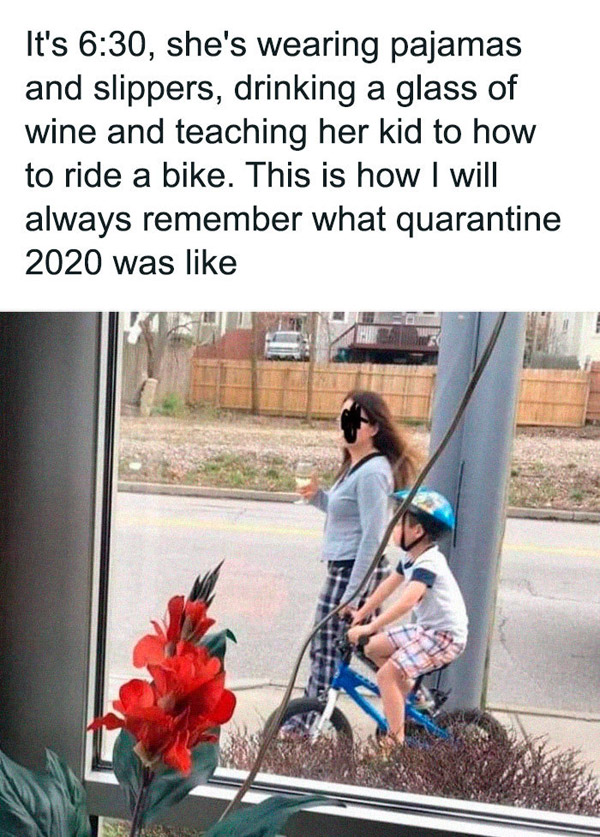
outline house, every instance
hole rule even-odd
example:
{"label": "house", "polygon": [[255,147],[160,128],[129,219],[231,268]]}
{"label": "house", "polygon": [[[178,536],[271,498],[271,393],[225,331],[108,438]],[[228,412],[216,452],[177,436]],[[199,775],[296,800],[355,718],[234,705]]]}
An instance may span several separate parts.
{"label": "house", "polygon": [[[317,312],[316,359],[318,363],[337,361],[388,363],[435,363],[438,355],[441,315],[435,312]],[[197,353],[202,356],[241,359],[250,358],[251,344],[249,333],[253,325],[250,312],[204,312],[197,315],[202,325],[197,335],[199,346]],[[265,334],[276,330],[296,331],[308,334],[310,330],[310,312],[258,312],[256,324],[262,336],[256,343],[262,347]]]}
{"label": "house", "polygon": [[580,368],[587,369],[592,362],[600,361],[600,312],[552,312],[548,340],[548,353],[565,357],[577,357]]}
{"label": "house", "polygon": [[441,327],[441,314],[434,312],[360,312],[342,333],[329,343],[329,359],[336,361],[387,363],[435,364],[437,360]]}

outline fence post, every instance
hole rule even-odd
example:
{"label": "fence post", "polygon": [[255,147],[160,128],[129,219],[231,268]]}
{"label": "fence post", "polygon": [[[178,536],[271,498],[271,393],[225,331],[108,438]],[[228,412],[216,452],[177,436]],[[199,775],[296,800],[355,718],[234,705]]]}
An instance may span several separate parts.
{"label": "fence post", "polygon": [[357,367],[358,366],[357,370],[355,374],[355,382],[354,389],[358,391],[361,389],[361,377],[362,365],[358,363]]}
{"label": "fence post", "polygon": [[290,361],[284,361],[285,365],[279,378],[279,381],[281,388],[280,416],[285,416],[286,411],[285,407],[287,386],[290,375]]}
{"label": "fence post", "polygon": [[217,358],[216,377],[215,400],[215,405],[218,410],[221,406],[221,389],[222,367],[222,358]]}
{"label": "fence post", "polygon": [[583,409],[582,424],[581,426],[585,426],[587,418],[588,407],[590,395],[592,376],[592,371],[586,371],[587,384],[586,389]]}
{"label": "fence post", "polygon": [[586,413],[586,421],[595,422],[600,420],[600,362],[592,362],[590,372],[590,382],[589,395]]}
{"label": "fence post", "polygon": [[428,421],[431,426],[432,420],[432,411],[435,389],[437,378],[437,373],[435,369],[434,369],[431,374],[429,382],[428,405]]}

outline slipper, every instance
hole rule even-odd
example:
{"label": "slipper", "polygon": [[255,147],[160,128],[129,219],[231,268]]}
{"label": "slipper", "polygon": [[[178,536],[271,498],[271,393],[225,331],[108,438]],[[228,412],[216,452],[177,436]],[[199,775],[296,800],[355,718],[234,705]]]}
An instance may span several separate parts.
{"label": "slipper", "polygon": [[389,761],[394,751],[398,748],[404,746],[404,741],[399,741],[394,735],[388,734],[379,738],[377,741],[380,759],[384,761]]}

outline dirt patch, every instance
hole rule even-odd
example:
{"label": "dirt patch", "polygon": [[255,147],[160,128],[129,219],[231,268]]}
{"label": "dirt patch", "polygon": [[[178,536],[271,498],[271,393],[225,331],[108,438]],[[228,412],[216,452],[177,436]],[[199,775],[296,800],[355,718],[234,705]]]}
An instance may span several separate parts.
{"label": "dirt patch", "polygon": [[[153,416],[147,419],[125,416],[121,417],[119,475],[123,480],[285,491],[294,489],[294,469],[299,459],[312,461],[325,486],[331,483],[340,463],[339,432],[334,421],[318,421],[309,426],[300,419],[272,418],[225,411],[199,410],[181,417]],[[518,507],[600,511],[600,426],[588,426],[583,428],[524,428],[518,430],[514,440],[509,491],[509,503]],[[429,432],[425,426],[407,427],[423,457],[428,450]]]}

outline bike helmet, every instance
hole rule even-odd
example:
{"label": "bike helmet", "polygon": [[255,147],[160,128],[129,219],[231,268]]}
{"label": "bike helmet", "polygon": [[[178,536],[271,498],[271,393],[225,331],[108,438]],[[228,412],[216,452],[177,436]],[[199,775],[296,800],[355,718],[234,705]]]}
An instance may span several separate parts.
{"label": "bike helmet", "polygon": [[[453,509],[449,501],[440,493],[431,489],[421,487],[417,491],[406,511],[410,512],[432,536],[438,537],[454,529],[455,525],[455,517]],[[394,492],[393,497],[401,503],[409,494],[409,490],[404,489]]]}

